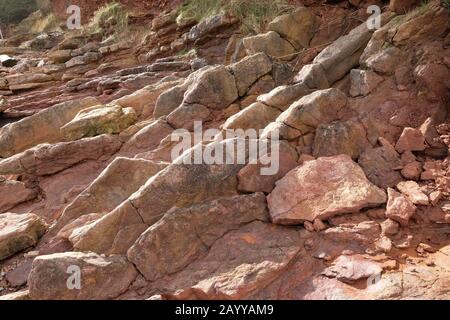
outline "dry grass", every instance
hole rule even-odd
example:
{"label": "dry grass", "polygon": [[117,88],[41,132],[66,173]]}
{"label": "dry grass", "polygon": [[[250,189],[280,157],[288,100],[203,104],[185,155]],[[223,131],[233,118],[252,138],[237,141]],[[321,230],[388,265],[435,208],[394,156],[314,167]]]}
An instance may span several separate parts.
{"label": "dry grass", "polygon": [[243,33],[258,33],[262,31],[267,23],[287,9],[290,8],[286,0],[230,0],[226,1],[222,0],[187,0],[179,10],[179,14],[178,19],[182,20],[187,19],[193,19],[199,22],[207,18],[217,14],[223,11],[227,12],[239,19],[241,21]]}

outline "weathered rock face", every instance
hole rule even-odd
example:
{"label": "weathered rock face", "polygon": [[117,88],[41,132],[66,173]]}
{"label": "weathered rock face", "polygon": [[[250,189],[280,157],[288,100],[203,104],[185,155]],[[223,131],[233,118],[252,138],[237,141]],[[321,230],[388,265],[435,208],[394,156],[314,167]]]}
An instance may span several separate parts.
{"label": "weathered rock face", "polygon": [[[33,262],[32,269],[29,278],[29,294],[31,299],[42,300],[98,300],[111,299],[116,297],[126,290],[131,283],[137,277],[137,272],[133,265],[122,256],[102,257],[93,253],[70,252],[41,256],[37,257]],[[79,271],[80,279],[79,288],[76,288],[76,276]]]}
{"label": "weathered rock face", "polygon": [[282,179],[276,183],[276,187],[268,197],[268,201],[272,222],[283,224],[296,224],[306,221],[313,221],[317,219],[326,219],[339,214],[356,212],[365,207],[377,206],[386,202],[386,195],[384,191],[373,185],[368,181],[361,168],[347,156],[341,155],[340,156],[319,158],[313,161],[308,161],[290,172]]}
{"label": "weathered rock face", "polygon": [[0,261],[13,255],[16,253],[33,246],[37,244],[38,240],[46,231],[47,227],[44,221],[36,215],[31,213],[25,214],[3,213],[5,214],[0,214]]}
{"label": "weathered rock face", "polygon": [[23,202],[34,199],[37,195],[37,191],[34,189],[27,188],[24,182],[12,180],[7,180],[0,177],[0,192],[1,196],[0,203],[0,213],[4,212]]}
{"label": "weathered rock face", "polygon": [[138,119],[133,108],[123,108],[120,106],[116,105],[114,106],[96,106],[80,111],[75,117],[75,118],[61,128],[61,134],[68,140],[75,140],[83,138],[103,134],[108,134],[119,133],[134,123]]}
{"label": "weathered rock face", "polygon": [[[249,192],[261,192],[270,193],[275,186],[276,181],[284,177],[287,173],[298,165],[298,155],[294,148],[292,148],[286,141],[280,141],[278,142],[272,142],[272,144],[278,143],[278,147],[277,158],[273,157],[272,161],[278,161],[278,168],[271,174],[266,175],[261,171],[265,166],[267,169],[268,165],[261,164],[261,160],[254,164],[248,164],[238,172],[238,177],[239,183],[238,188],[240,191]],[[273,155],[269,152],[267,154],[269,157]]]}
{"label": "weathered rock face", "polygon": [[82,139],[77,141],[56,143],[57,144],[42,144],[4,160],[0,161],[0,174],[20,174],[27,173],[37,175],[48,175],[56,173],[72,166],[85,160],[99,159],[103,157],[105,159],[120,149],[122,143],[118,136],[105,135],[95,137]]}
{"label": "weathered rock face", "polygon": [[276,32],[286,39],[298,50],[309,47],[310,40],[312,39],[318,25],[318,20],[314,13],[310,9],[302,7],[290,13],[278,17],[268,24],[267,29]]}
{"label": "weathered rock face", "polygon": [[80,111],[89,107],[100,104],[98,100],[94,98],[86,98],[84,99],[61,103],[15,123],[3,127],[0,131],[0,156],[7,157],[25,150],[38,144],[47,142],[50,143],[61,141],[62,137],[60,133],[60,127],[67,123]]}
{"label": "weathered rock face", "polygon": [[358,280],[376,276],[381,276],[382,268],[379,263],[366,259],[364,257],[357,255],[350,256],[342,255],[337,258],[334,262],[332,266],[326,269],[323,274],[328,277],[335,278],[340,281],[348,283],[352,283]]}
{"label": "weathered rock face", "polygon": [[276,278],[287,266],[300,249],[298,233],[292,229],[287,230],[259,221],[255,221],[227,234],[213,243],[206,256],[192,263],[183,270],[162,283],[154,283],[153,286],[167,292],[164,297],[172,299],[235,299],[244,298],[252,292],[261,289]]}
{"label": "weathered rock face", "polygon": [[398,222],[403,226],[407,225],[410,219],[416,210],[416,208],[412,202],[405,196],[391,188],[388,188],[388,199],[386,209],[386,217]]}
{"label": "weathered rock face", "polygon": [[[165,275],[169,275],[182,270],[192,262],[203,255],[216,241],[230,231],[238,228],[243,225],[256,220],[261,221],[268,221],[268,213],[264,194],[247,195],[221,199],[184,209],[172,209],[165,214],[162,219],[145,231],[137,240],[128,252],[128,257],[148,280],[153,281]],[[224,223],[216,224],[219,220]]]}

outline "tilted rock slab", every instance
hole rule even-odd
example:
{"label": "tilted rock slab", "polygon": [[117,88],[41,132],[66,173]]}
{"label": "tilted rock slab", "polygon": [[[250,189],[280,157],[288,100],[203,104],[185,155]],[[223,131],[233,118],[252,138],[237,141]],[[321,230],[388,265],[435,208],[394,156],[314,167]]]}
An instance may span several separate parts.
{"label": "tilted rock slab", "polygon": [[282,179],[277,182],[275,188],[268,197],[268,203],[272,221],[279,224],[296,224],[306,221],[312,222],[316,219],[324,220],[339,214],[358,212],[361,208],[377,206],[386,202],[386,195],[384,191],[369,182],[361,168],[346,155],[332,156],[306,162],[302,165],[291,171]]}
{"label": "tilted rock slab", "polygon": [[72,166],[84,160],[94,160],[112,155],[120,149],[122,142],[118,136],[108,135],[101,135],[96,137],[83,139],[69,142],[62,142],[54,144],[42,144],[11,157],[0,161],[0,175],[27,173],[40,176],[54,174]]}
{"label": "tilted rock slab", "polygon": [[175,208],[167,212],[160,221],[153,225],[142,234],[128,252],[128,258],[148,280],[152,281],[158,278],[180,271],[208,251],[213,243],[231,230],[237,229],[244,224],[257,220],[262,221],[268,221],[268,211],[264,194],[259,194],[246,195],[220,199],[187,208],[179,209]]}
{"label": "tilted rock slab", "polygon": [[0,131],[0,157],[8,157],[42,143],[50,143],[62,141],[62,137],[60,132],[60,128],[73,119],[78,112],[92,106],[101,104],[97,99],[89,97],[83,99],[60,103],[19,121],[5,126]]}
{"label": "tilted rock slab", "polygon": [[[93,253],[69,252],[40,256],[34,259],[31,272],[28,279],[30,298],[34,300],[102,300],[115,298],[125,291],[136,277],[138,273],[132,264],[123,256],[119,256],[103,257]],[[76,286],[76,272],[80,270],[80,284],[79,289],[73,287],[69,288],[70,285]]]}
{"label": "tilted rock slab", "polygon": [[[282,124],[297,131],[299,136],[314,132],[317,127],[322,124],[326,124],[340,118],[340,114],[347,105],[347,98],[345,94],[338,89],[332,88],[331,89],[319,90],[305,96],[295,102],[277,118],[275,122]],[[270,132],[275,128],[273,125],[268,125],[263,131],[262,136],[270,136]],[[289,140],[294,137],[285,136],[282,131],[280,134],[281,138]]]}
{"label": "tilted rock slab", "polygon": [[47,227],[44,221],[36,215],[31,213],[23,214],[5,213],[0,215],[0,261],[13,255],[16,253],[35,245],[40,237],[45,233]]}

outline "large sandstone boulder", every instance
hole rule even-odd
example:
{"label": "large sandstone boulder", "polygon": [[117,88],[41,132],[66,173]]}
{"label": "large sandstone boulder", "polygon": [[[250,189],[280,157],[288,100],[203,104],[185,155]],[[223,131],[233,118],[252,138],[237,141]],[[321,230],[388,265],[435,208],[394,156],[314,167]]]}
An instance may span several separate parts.
{"label": "large sandstone boulder", "polygon": [[151,177],[168,165],[164,163],[158,163],[141,159],[132,159],[119,157],[109,164],[101,174],[82,192],[66,207],[57,223],[56,230],[83,215],[93,213],[97,213],[103,215],[111,211],[138,189]]}
{"label": "large sandstone boulder", "polygon": [[102,134],[108,134],[119,133],[127,128],[137,120],[136,114],[133,108],[123,108],[119,105],[113,105],[109,106],[96,106],[80,111],[75,117],[75,118],[61,128],[61,134],[68,140],[77,140],[82,138],[94,136]]}
{"label": "large sandstone boulder", "polygon": [[0,174],[4,175],[9,174],[21,174],[25,173],[37,175],[48,175],[56,173],[72,166],[85,160],[106,159],[120,149],[122,142],[118,136],[104,135],[68,142],[62,142],[54,144],[42,144],[6,159],[0,161]]}
{"label": "large sandstone boulder", "polygon": [[244,96],[251,86],[260,78],[268,73],[272,70],[272,62],[266,54],[262,53],[258,53],[251,56],[249,56],[234,64],[230,66],[230,68],[236,80],[236,84],[238,89],[239,96]]}
{"label": "large sandstone boulder", "polygon": [[[158,223],[154,224],[142,234],[128,252],[129,259],[149,281],[153,281],[164,276],[180,271],[207,252],[210,246],[218,239],[230,231],[238,228],[242,225],[256,220],[263,221],[268,221],[268,212],[264,194],[254,194],[221,199],[187,208],[173,209],[167,212]],[[220,224],[215,223],[222,220]]]}
{"label": "large sandstone boulder", "polygon": [[276,32],[286,39],[298,50],[309,47],[309,44],[318,26],[318,19],[315,15],[312,10],[302,7],[288,13],[280,16],[276,18],[268,24],[267,29]]}
{"label": "large sandstone boulder", "polygon": [[5,126],[0,131],[0,157],[8,157],[29,148],[45,142],[51,143],[61,141],[62,137],[60,131],[61,127],[73,119],[78,112],[84,109],[100,104],[97,99],[89,97],[80,100],[76,100],[60,103],[19,121]]}
{"label": "large sandstone boulder", "polygon": [[37,194],[37,190],[28,188],[22,181],[8,180],[0,177],[0,213],[4,212],[23,202],[36,198]]}
{"label": "large sandstone boulder", "polygon": [[267,33],[247,37],[243,39],[243,44],[245,48],[248,55],[252,55],[259,52],[265,52],[269,57],[279,58],[283,60],[291,60],[296,50],[289,42],[285,40],[276,32],[272,31],[268,31]]}
{"label": "large sandstone boulder", "polygon": [[37,244],[38,240],[45,232],[47,227],[44,221],[36,215],[31,213],[23,214],[5,213],[0,215],[0,261],[13,255],[16,253],[33,246]]}
{"label": "large sandstone boulder", "polygon": [[361,208],[377,206],[386,202],[386,195],[384,191],[369,182],[361,168],[346,155],[340,155],[332,157],[325,157],[303,163],[302,165],[291,171],[282,179],[277,182],[275,188],[268,197],[268,203],[272,221],[281,224],[296,224],[306,221],[313,221],[317,219],[327,219],[339,214],[358,212]]}
{"label": "large sandstone boulder", "polygon": [[[132,282],[137,277],[137,272],[133,265],[122,256],[103,257],[93,253],[69,252],[40,256],[33,261],[32,269],[28,281],[30,298],[38,300],[98,300],[111,299],[116,297],[126,290]],[[77,289],[77,279],[78,275],[80,282]]]}
{"label": "large sandstone boulder", "polygon": [[227,107],[238,98],[238,91],[236,86],[236,82],[233,75],[223,66],[219,65],[211,68],[208,68],[199,74],[186,92],[184,98],[184,103],[189,104],[200,104],[212,109],[223,109]]}
{"label": "large sandstone boulder", "polygon": [[271,107],[259,102],[255,102],[246,108],[228,118],[223,126],[224,130],[231,129],[245,129],[243,130],[252,129],[259,130],[264,128],[270,123],[274,121],[281,114],[281,110]]}

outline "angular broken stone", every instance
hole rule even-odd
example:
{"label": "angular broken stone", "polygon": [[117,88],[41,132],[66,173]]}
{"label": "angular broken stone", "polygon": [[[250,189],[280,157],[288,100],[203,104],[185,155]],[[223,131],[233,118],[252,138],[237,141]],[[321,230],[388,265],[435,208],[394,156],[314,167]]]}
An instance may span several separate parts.
{"label": "angular broken stone", "polygon": [[46,231],[47,227],[44,221],[36,215],[31,213],[23,214],[5,213],[0,215],[0,261],[13,255],[16,253],[33,246],[37,244],[38,240]]}
{"label": "angular broken stone", "polygon": [[276,186],[268,198],[268,203],[273,223],[286,224],[299,224],[306,220],[311,222],[315,219],[324,220],[339,214],[358,212],[361,208],[378,206],[386,202],[386,196],[385,192],[368,181],[361,168],[346,155],[341,155],[332,157],[323,157],[316,160],[308,161],[290,172],[282,179],[277,182]]}
{"label": "angular broken stone", "polygon": [[368,148],[359,156],[358,163],[362,168],[370,181],[381,188],[394,187],[402,178],[398,170],[402,167],[399,155],[393,147],[389,145],[390,146],[383,146],[375,148]]}
{"label": "angular broken stone", "polygon": [[317,18],[312,10],[304,7],[301,7],[291,12],[277,17],[268,24],[267,29],[276,32],[293,44],[296,49],[298,50],[309,47],[309,44],[315,32],[319,22]]}
{"label": "angular broken stone", "polygon": [[320,125],[316,130],[314,142],[312,148],[314,157],[329,156],[342,154],[346,154],[352,157],[352,159],[357,159],[362,152],[367,149],[372,147],[372,144],[368,141],[365,127],[361,122],[356,119],[351,119],[347,121],[337,121]]}
{"label": "angular broken stone", "polygon": [[[132,264],[123,256],[119,256],[103,257],[93,253],[68,252],[39,256],[33,261],[32,268],[28,281],[30,298],[34,300],[99,300],[112,299],[118,296],[125,291],[136,277],[138,273]],[[79,271],[79,288],[77,288],[76,277]]]}

